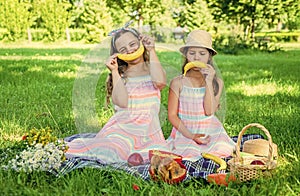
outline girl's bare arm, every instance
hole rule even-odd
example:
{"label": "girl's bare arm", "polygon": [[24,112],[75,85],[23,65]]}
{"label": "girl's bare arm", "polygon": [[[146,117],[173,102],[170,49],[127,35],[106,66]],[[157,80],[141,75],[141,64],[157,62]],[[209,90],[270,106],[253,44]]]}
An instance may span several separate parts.
{"label": "girl's bare arm", "polygon": [[162,66],[156,53],[155,48],[155,43],[153,38],[145,36],[141,36],[143,37],[141,39],[146,49],[149,53],[150,63],[150,75],[154,84],[155,87],[161,90],[166,86],[166,75],[165,71]]}
{"label": "girl's bare arm", "polygon": [[186,137],[190,139],[192,139],[194,138],[194,134],[193,134],[186,128],[181,120],[178,116],[179,98],[180,88],[181,84],[179,76],[171,81],[169,92],[168,103],[168,116],[169,120],[174,127]]}
{"label": "girl's bare arm", "polygon": [[113,89],[112,92],[112,103],[122,108],[126,108],[128,105],[128,93],[124,83],[118,71],[118,66],[116,53],[108,58],[106,65],[110,70],[112,74]]}

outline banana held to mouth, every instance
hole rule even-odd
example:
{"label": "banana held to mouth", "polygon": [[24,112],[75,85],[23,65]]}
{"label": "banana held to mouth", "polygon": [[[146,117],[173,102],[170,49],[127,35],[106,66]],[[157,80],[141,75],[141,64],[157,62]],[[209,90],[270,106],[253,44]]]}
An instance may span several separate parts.
{"label": "banana held to mouth", "polygon": [[198,61],[192,61],[194,62],[190,62],[185,65],[184,69],[184,73],[183,75],[185,76],[188,70],[189,70],[194,67],[202,68],[206,68],[208,66],[202,62]]}
{"label": "banana held to mouth", "polygon": [[143,55],[144,51],[144,47],[142,43],[140,41],[140,46],[134,53],[126,54],[118,54],[117,57],[122,60],[127,61],[131,61],[136,59],[142,55]]}

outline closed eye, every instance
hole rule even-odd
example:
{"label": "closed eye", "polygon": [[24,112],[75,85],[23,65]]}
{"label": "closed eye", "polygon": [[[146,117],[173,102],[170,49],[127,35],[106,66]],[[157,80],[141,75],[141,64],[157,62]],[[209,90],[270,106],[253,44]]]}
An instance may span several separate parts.
{"label": "closed eye", "polygon": [[137,43],[133,42],[135,43],[131,43],[130,46],[133,47],[137,45]]}
{"label": "closed eye", "polygon": [[119,53],[122,53],[123,54],[127,52],[128,51],[124,48],[120,48],[122,49],[119,49]]}

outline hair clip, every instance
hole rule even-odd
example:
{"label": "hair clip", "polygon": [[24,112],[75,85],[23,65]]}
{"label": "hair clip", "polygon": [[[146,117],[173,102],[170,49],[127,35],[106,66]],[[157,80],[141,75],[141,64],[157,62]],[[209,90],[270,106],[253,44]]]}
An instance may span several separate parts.
{"label": "hair clip", "polygon": [[133,22],[133,20],[131,20],[126,23],[125,24],[123,27],[113,30],[107,34],[109,35],[107,36],[113,36],[120,31],[128,28]]}

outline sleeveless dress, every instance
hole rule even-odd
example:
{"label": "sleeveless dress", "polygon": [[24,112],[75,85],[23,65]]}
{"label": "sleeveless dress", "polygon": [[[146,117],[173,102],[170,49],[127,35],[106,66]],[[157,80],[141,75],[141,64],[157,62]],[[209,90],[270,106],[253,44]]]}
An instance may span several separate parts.
{"label": "sleeveless dress", "polygon": [[78,157],[90,160],[96,160],[102,163],[106,164],[118,162],[124,162],[128,160],[129,155],[136,152],[141,154],[145,162],[148,160],[148,152],[152,149],[169,150],[161,129],[159,120],[160,100],[160,90],[155,88],[151,79],[150,75],[145,75],[126,79],[126,86],[128,93],[128,108],[121,108],[115,105],[116,112],[109,120],[103,128],[98,132],[94,138],[83,138],[75,139],[67,143],[69,147],[68,151],[66,153],[66,158]]}
{"label": "sleeveless dress", "polygon": [[193,133],[201,133],[205,134],[210,135],[211,139],[209,143],[200,145],[195,142],[191,139],[185,138],[174,126],[170,136],[167,141],[173,149],[172,152],[183,156],[187,160],[195,161],[201,158],[201,153],[205,152],[210,153],[222,158],[230,156],[235,146],[235,144],[225,131],[222,124],[219,120],[215,115],[207,116],[205,115],[204,110],[203,103],[205,91],[205,87],[196,88],[183,85],[179,97],[179,103],[178,116],[189,131]]}

